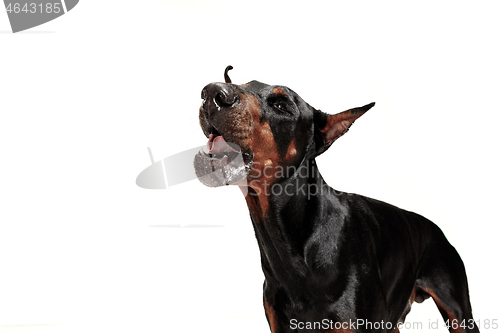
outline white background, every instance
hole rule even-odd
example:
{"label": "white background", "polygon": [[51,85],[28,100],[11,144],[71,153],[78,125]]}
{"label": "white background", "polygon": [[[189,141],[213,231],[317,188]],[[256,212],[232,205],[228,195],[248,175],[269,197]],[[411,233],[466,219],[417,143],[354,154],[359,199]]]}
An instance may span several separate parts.
{"label": "white background", "polygon": [[[422,214],[438,224],[461,254],[467,269],[474,315],[480,321],[500,319],[498,279],[499,186],[498,135],[500,76],[498,34],[500,27],[496,2],[421,1],[403,4],[397,1],[305,2],[212,2],[148,0],[96,1],[83,0],[65,16],[25,32],[12,35],[5,11],[0,10],[0,171],[0,332],[264,332],[268,330],[262,305],[262,276],[259,253],[243,197],[236,187],[209,189],[196,180],[164,190],[147,190],[136,187],[135,177],[151,163],[146,147],[151,147],[156,160],[206,143],[197,119],[201,88],[208,83],[223,80],[224,67],[232,64],[231,79],[238,84],[253,80],[289,86],[315,107],[331,114],[375,101],[378,105],[367,113],[318,162],[324,178],[336,189],[370,196]],[[431,300],[415,306],[406,321],[423,323],[424,327],[441,317]]]}

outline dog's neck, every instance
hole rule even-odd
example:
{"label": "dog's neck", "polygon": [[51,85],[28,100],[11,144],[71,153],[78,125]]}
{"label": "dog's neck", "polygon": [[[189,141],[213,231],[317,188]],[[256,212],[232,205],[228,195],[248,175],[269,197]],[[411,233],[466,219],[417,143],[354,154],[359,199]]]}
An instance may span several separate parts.
{"label": "dog's neck", "polygon": [[267,279],[274,278],[280,280],[294,278],[298,284],[300,277],[304,277],[308,271],[306,260],[306,245],[316,224],[325,222],[327,213],[331,214],[339,200],[329,200],[332,196],[324,191],[333,191],[324,181],[318,170],[315,159],[305,161],[301,167],[291,176],[283,179],[274,186],[274,190],[250,189],[246,197],[247,203],[261,253],[262,267]]}

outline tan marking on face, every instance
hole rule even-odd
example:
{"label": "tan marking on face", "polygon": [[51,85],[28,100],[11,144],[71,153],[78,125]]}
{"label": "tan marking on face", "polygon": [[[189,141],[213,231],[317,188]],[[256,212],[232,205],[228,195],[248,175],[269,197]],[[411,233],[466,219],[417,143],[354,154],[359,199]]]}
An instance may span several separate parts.
{"label": "tan marking on face", "polygon": [[293,139],[289,145],[285,158],[286,161],[289,161],[293,159],[297,154],[297,150],[295,144],[295,139]]}
{"label": "tan marking on face", "polygon": [[273,89],[273,93],[275,93],[277,95],[288,96],[285,91],[280,88],[276,87]]}
{"label": "tan marking on face", "polygon": [[252,117],[253,127],[247,141],[247,146],[253,153],[253,162],[251,170],[247,178],[248,186],[254,190],[251,194],[247,196],[247,203],[251,211],[256,219],[263,222],[269,207],[268,198],[271,186],[276,180],[276,176],[281,169],[278,168],[280,164],[280,157],[278,153],[277,146],[268,121],[260,122],[261,113],[260,106],[256,97],[252,95],[243,95],[242,100],[246,109]]}
{"label": "tan marking on face", "polygon": [[254,130],[252,135],[249,141],[249,145],[254,154],[254,160],[253,171],[251,175],[253,179],[259,179],[264,184],[271,184],[275,179],[275,174],[274,170],[269,170],[264,173],[263,170],[270,167],[274,169],[279,163],[279,156],[276,143],[268,121],[260,122],[260,110],[253,110]]}

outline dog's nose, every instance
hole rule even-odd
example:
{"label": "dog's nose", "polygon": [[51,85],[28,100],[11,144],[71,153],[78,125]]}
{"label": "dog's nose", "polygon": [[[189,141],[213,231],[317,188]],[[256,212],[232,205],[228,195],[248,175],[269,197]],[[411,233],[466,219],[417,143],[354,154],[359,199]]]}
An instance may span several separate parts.
{"label": "dog's nose", "polygon": [[201,98],[205,101],[209,100],[213,100],[218,108],[234,106],[239,100],[239,96],[237,93],[230,85],[222,83],[212,83],[204,87],[201,94]]}

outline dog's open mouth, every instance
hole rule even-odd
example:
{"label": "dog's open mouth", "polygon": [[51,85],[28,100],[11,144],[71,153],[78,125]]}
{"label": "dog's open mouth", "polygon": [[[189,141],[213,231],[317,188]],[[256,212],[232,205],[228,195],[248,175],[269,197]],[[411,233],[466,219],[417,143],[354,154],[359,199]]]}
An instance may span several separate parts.
{"label": "dog's open mouth", "polygon": [[211,157],[220,159],[227,158],[227,162],[229,163],[235,159],[241,153],[241,149],[235,144],[226,142],[222,135],[210,134],[209,136],[209,140],[207,143],[207,148]]}
{"label": "dog's open mouth", "polygon": [[216,132],[209,135],[207,145],[208,152],[201,150],[195,156],[194,165],[197,177],[205,185],[211,187],[234,184],[246,178],[251,166],[251,161],[250,154],[244,152],[237,144],[226,141],[223,136]]}

